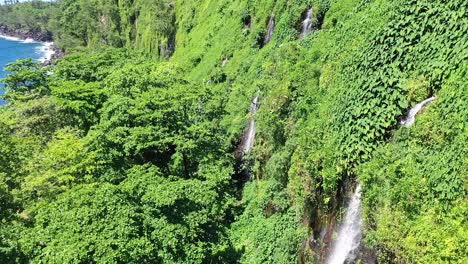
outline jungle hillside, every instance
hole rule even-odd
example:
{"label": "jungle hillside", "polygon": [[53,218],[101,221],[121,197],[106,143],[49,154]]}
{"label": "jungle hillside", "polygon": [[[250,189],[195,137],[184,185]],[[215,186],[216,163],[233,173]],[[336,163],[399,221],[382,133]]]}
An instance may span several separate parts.
{"label": "jungle hillside", "polygon": [[[40,32],[50,37],[66,55],[46,66],[30,59],[10,63],[5,70],[10,73],[3,80],[6,104],[0,107],[0,263],[100,264],[137,263],[241,263],[245,264],[266,263],[399,263],[468,263],[468,188],[468,0],[71,0],[47,1],[33,1],[0,6],[0,28],[24,32]],[[354,204],[356,210],[353,243],[342,261],[335,262],[338,241],[350,233],[341,233]]]}

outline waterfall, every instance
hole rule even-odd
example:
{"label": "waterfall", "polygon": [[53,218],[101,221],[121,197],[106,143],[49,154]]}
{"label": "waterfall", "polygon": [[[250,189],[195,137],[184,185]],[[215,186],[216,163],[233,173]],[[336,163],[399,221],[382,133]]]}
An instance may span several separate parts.
{"label": "waterfall", "polygon": [[302,23],[302,31],[300,37],[301,39],[305,37],[306,35],[312,31],[313,25],[313,19],[312,21],[313,13],[313,8],[309,8],[306,14],[306,16]]}
{"label": "waterfall", "polygon": [[359,183],[358,183],[349,203],[346,214],[344,220],[340,226],[338,232],[337,240],[335,241],[329,258],[327,262],[329,264],[339,264],[348,263],[354,261],[356,257],[356,252],[359,247],[362,236],[361,229],[361,225],[362,225],[360,213],[361,197],[361,187]]}
{"label": "waterfall", "polygon": [[[360,212],[361,198],[361,185],[358,183],[349,203],[345,217],[339,228],[336,241],[335,241],[331,252],[327,260],[327,264],[336,264],[353,263],[356,259],[362,236],[362,224]],[[437,98],[433,96],[417,104],[412,108],[411,108],[406,117],[401,123],[403,126],[410,127],[415,121],[416,115],[428,104]]]}
{"label": "waterfall", "polygon": [[264,45],[266,45],[271,39],[273,35],[273,32],[275,27],[275,23],[274,16],[272,15],[269,20],[267,27],[267,32],[264,39]]}
{"label": "waterfall", "polygon": [[407,127],[410,127],[415,121],[415,117],[422,109],[425,106],[429,103],[435,100],[437,98],[434,96],[431,97],[419,103],[412,108],[409,112],[406,118],[402,121],[401,120],[401,124]]}
{"label": "waterfall", "polygon": [[244,137],[244,142],[242,148],[244,154],[245,154],[249,153],[252,148],[254,143],[255,133],[255,122],[254,117],[258,109],[258,96],[256,96],[252,101],[250,108],[250,117],[248,123],[248,129]]}

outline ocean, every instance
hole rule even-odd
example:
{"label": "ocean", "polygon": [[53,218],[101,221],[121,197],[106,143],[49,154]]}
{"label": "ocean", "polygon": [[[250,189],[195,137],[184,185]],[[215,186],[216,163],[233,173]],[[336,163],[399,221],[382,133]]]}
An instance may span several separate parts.
{"label": "ocean", "polygon": [[[4,69],[8,63],[13,62],[19,59],[31,58],[39,61],[43,61],[50,58],[52,51],[50,47],[51,43],[41,43],[33,41],[29,39],[25,40],[21,40],[14,38],[0,36],[0,79],[4,78],[7,73]],[[3,85],[0,80],[0,96],[4,93],[3,89]],[[6,102],[0,99],[0,105],[2,105]]]}

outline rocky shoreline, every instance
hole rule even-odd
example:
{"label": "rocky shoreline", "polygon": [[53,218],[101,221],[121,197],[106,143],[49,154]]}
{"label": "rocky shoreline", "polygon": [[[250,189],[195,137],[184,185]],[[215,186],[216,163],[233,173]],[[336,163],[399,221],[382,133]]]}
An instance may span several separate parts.
{"label": "rocky shoreline", "polygon": [[12,29],[4,25],[0,24],[0,35],[16,38],[21,40],[25,40],[30,39],[35,41],[40,42],[46,43],[46,48],[52,50],[51,57],[40,62],[44,65],[50,65],[56,60],[64,56],[65,54],[63,50],[56,46],[53,42],[53,34],[49,31],[31,30],[27,31],[29,30]]}

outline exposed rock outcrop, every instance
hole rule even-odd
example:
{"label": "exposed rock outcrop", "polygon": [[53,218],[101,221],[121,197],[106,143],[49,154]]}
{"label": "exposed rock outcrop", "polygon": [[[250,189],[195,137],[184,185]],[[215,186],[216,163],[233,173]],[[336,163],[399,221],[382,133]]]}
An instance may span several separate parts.
{"label": "exposed rock outcrop", "polygon": [[45,42],[52,42],[53,40],[53,36],[51,32],[49,31],[34,30],[12,29],[4,25],[0,24],[0,35],[5,35],[7,36],[16,37],[20,39],[32,39],[36,41]]}

